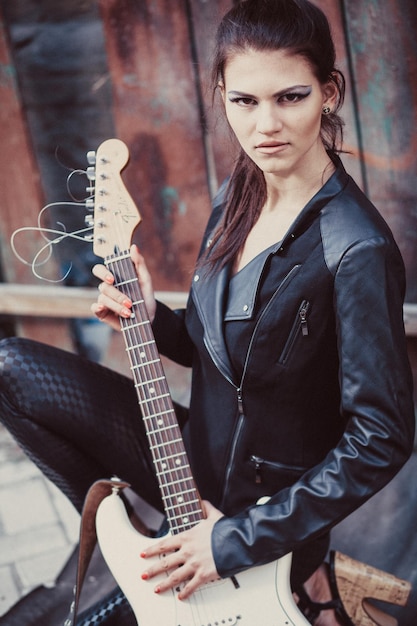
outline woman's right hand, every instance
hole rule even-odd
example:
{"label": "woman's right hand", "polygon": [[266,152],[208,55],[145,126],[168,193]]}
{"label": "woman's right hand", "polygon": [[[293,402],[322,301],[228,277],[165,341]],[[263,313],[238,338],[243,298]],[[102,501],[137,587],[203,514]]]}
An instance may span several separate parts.
{"label": "woman's right hand", "polygon": [[[96,277],[102,281],[99,286],[99,295],[97,301],[91,305],[91,311],[99,320],[108,324],[116,330],[120,330],[120,324],[119,317],[129,318],[131,314],[132,301],[114,286],[114,276],[103,264],[94,265],[92,272]],[[153,290],[151,277],[147,268],[144,258],[140,253],[136,245],[132,245],[131,250],[131,258],[136,270],[140,286],[151,323],[154,318],[156,310],[156,303]]]}

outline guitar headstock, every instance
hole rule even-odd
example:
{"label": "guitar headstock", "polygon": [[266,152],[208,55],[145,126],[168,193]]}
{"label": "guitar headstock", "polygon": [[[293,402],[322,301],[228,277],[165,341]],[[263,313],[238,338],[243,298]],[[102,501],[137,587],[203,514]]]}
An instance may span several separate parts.
{"label": "guitar headstock", "polygon": [[141,217],[135,204],[122,181],[121,174],[129,159],[129,152],[125,143],[117,139],[108,139],[101,144],[95,153],[88,153],[87,158],[93,165],[86,170],[91,181],[95,181],[90,190],[94,192],[94,199],[91,204],[94,212],[93,228],[93,248],[96,255],[103,258],[113,255],[117,250],[126,250],[130,248],[133,231],[141,221]]}

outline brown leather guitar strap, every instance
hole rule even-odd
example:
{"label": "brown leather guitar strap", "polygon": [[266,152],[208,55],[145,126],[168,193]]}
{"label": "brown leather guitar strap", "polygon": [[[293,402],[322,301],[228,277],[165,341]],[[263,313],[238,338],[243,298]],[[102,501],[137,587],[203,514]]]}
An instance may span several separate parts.
{"label": "brown leather guitar strap", "polygon": [[129,484],[113,477],[111,480],[105,479],[96,481],[90,488],[87,494],[84,504],[81,519],[78,558],[76,581],[74,589],[74,599],[71,604],[70,611],[64,623],[64,626],[75,626],[77,615],[80,596],[86,573],[95,547],[97,542],[97,538],[95,522],[97,509],[104,498],[111,494],[114,489],[119,490],[130,486]]}

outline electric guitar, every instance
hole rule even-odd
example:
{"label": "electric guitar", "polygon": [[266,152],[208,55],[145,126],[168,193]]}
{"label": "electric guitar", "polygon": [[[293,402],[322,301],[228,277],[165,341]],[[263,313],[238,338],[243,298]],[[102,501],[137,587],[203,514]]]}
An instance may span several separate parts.
{"label": "electric guitar", "polygon": [[[132,317],[120,320],[131,370],[161,492],[170,533],[176,534],[192,527],[204,517],[199,493],[193,478],[165,376],[142,295],[129,252],[132,233],[142,219],[121,178],[121,173],[129,159],[128,148],[118,139],[109,139],[100,145],[95,156],[89,153],[89,161],[95,165],[95,172],[89,176],[94,182],[94,252],[104,259],[105,264],[115,277],[115,285],[133,301]],[[96,516],[96,525],[99,547],[111,571],[131,606],[139,626],[308,626],[307,622],[295,604],[290,587],[291,553],[276,561],[248,570],[232,578],[217,580],[200,587],[187,601],[177,601],[178,589],[156,595],[153,590],[158,581],[157,577],[150,583],[141,579],[141,570],[144,566],[139,556],[154,539],[142,535],[131,525],[119,494],[115,491],[100,503]]]}

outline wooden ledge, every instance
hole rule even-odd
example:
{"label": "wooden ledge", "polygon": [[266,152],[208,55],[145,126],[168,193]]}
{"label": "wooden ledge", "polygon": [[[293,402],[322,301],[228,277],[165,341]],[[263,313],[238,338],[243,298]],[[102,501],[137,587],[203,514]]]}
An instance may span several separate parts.
{"label": "wooden ledge", "polygon": [[[62,318],[91,318],[90,306],[96,300],[97,292],[96,288],[91,288],[37,285],[24,285],[0,283],[0,314],[18,316],[28,316]],[[155,296],[172,308],[184,307],[187,300],[187,292],[158,291]],[[417,336],[417,304],[405,303],[404,308],[404,319],[407,336]]]}
{"label": "wooden ledge", "polygon": [[[97,297],[97,289],[90,287],[69,287],[50,285],[42,285],[44,286],[0,283],[0,314],[18,316],[65,318],[92,318],[90,307]],[[188,294],[181,292],[166,292],[158,291],[155,296],[172,308],[185,306]]]}

